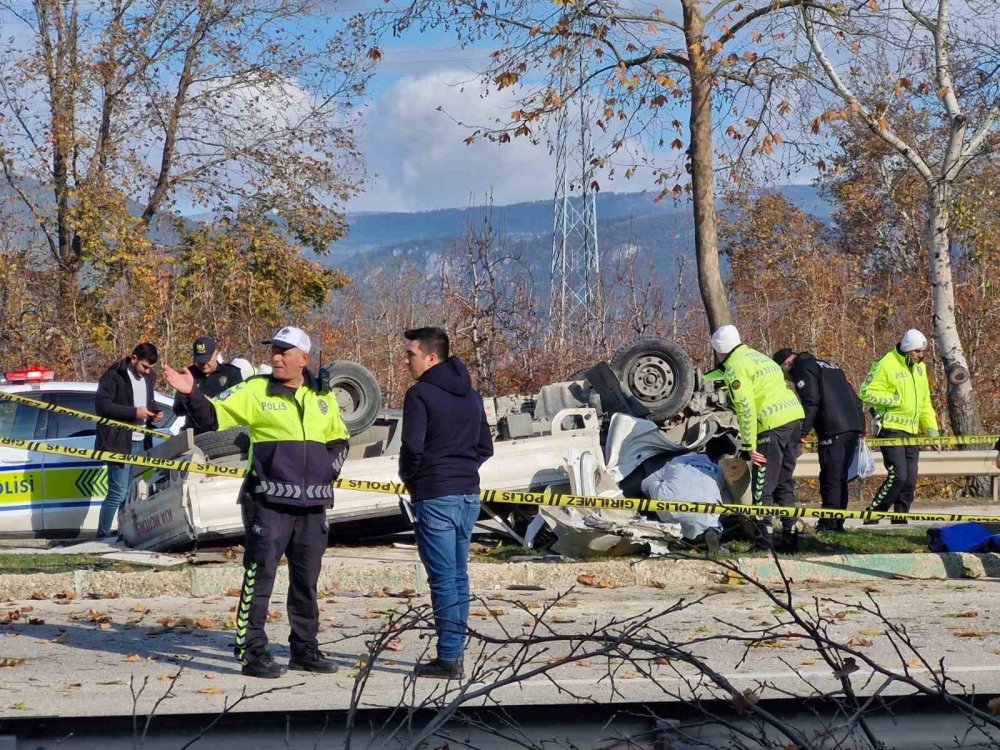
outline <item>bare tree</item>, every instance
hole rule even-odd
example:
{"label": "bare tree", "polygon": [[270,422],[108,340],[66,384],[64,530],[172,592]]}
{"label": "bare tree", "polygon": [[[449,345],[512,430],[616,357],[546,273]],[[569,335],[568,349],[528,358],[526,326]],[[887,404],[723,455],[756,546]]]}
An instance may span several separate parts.
{"label": "bare tree", "polygon": [[[350,106],[365,82],[358,60],[346,59],[340,39],[310,18],[308,0],[204,0],[195,4],[169,0],[111,0],[94,4],[45,0],[26,3],[3,0],[0,4],[0,23],[18,40],[0,62],[0,162],[6,182],[28,213],[60,272],[59,297],[68,308],[78,292],[78,272],[103,245],[118,249],[126,236],[140,237],[155,218],[178,204],[221,210],[239,206],[278,217],[295,236],[321,253],[346,227],[337,210],[359,180]],[[299,32],[303,24],[317,25],[321,35],[307,38]]]}
{"label": "bare tree", "polygon": [[481,387],[486,395],[497,395],[497,371],[510,351],[526,341],[538,307],[532,274],[523,257],[523,248],[509,239],[502,223],[495,219],[491,195],[479,212],[471,211],[460,247],[456,248],[455,257],[442,263],[441,284],[444,298],[455,306],[453,327],[458,339],[467,341],[471,349],[472,361]]}
{"label": "bare tree", "polygon": [[[523,0],[449,0],[445,3],[411,0],[398,10],[377,11],[368,18],[375,31],[401,33],[410,27],[441,26],[454,30],[464,45],[488,39],[499,43],[483,76],[487,86],[499,90],[520,86],[519,102],[509,121],[478,128],[470,138],[480,134],[505,144],[515,137],[537,138],[544,134],[544,122],[585,91],[598,103],[591,126],[608,135],[609,143],[593,156],[595,166],[613,173],[620,165],[628,178],[641,169],[651,169],[661,190],[658,198],[683,196],[689,189],[694,209],[697,278],[709,325],[713,329],[731,320],[720,266],[716,222],[716,152],[724,150],[721,166],[727,170],[749,155],[768,157],[786,140],[773,126],[791,107],[778,96],[779,84],[765,51],[785,18],[781,10],[817,3],[812,0],[720,0],[706,9],[702,0],[674,0],[665,7],[646,11],[630,2],[573,0],[552,5]],[[663,158],[672,149],[686,154],[673,165]],[[580,76],[561,76],[566,64],[580,68]],[[544,79],[540,86],[525,84],[529,77]],[[736,116],[718,116],[718,112],[731,110]]]}
{"label": "bare tree", "polygon": [[[998,28],[995,3],[972,0],[887,0],[883,2],[859,3],[821,11],[804,5],[800,10],[801,26],[808,47],[802,70],[809,73],[828,108],[813,124],[817,133],[823,123],[843,119],[857,120],[891,149],[897,160],[917,172],[925,186],[928,210],[925,237],[933,295],[934,335],[948,381],[948,406],[952,429],[958,434],[981,434],[982,422],[957,321],[953,263],[953,228],[956,188],[969,166],[1000,149],[1000,87],[996,50]],[[919,114],[929,125],[922,132],[907,132],[898,126],[901,114]]]}

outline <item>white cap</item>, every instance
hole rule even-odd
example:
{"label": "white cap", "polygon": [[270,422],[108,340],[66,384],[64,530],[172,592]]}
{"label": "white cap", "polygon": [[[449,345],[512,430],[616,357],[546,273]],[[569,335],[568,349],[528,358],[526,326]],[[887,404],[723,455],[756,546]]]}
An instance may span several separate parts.
{"label": "white cap", "polygon": [[927,340],[923,333],[916,329],[911,329],[906,331],[899,343],[899,348],[902,353],[907,353],[916,350],[925,349],[927,346]]}
{"label": "white cap", "polygon": [[711,345],[713,350],[720,354],[727,354],[742,343],[740,335],[737,328],[732,325],[723,325],[714,332],[711,337]]}
{"label": "white cap", "polygon": [[261,343],[274,345],[287,348],[297,348],[306,353],[310,352],[311,344],[309,336],[299,328],[290,326],[286,326],[277,331],[270,339]]}

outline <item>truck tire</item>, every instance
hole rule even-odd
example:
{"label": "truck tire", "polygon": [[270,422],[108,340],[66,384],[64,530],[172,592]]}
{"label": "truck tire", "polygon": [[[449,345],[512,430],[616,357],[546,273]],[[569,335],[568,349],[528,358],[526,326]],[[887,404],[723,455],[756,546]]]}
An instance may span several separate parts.
{"label": "truck tire", "polygon": [[202,451],[207,459],[217,459],[230,456],[246,456],[249,449],[249,439],[248,428],[242,426],[216,432],[207,432],[194,436],[195,445]]}
{"label": "truck tire", "polygon": [[363,432],[373,425],[381,408],[381,391],[375,377],[368,369],[357,363],[342,361],[325,368],[321,377],[336,396],[342,417],[349,432],[353,436]]}
{"label": "truck tire", "polygon": [[682,347],[670,340],[659,337],[643,337],[624,346],[615,353],[610,364],[612,370],[619,379],[625,392],[635,397],[648,408],[654,421],[664,421],[679,414],[688,404],[694,391],[695,369],[691,360]]}

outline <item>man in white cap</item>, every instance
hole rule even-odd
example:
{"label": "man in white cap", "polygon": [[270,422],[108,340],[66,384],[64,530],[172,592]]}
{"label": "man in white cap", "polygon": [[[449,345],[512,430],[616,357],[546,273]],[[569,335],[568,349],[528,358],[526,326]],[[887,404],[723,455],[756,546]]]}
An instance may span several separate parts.
{"label": "man in white cap", "polygon": [[349,435],[333,393],[323,390],[307,367],[311,345],[309,337],[299,328],[286,326],[264,343],[270,344],[272,371],[268,377],[254,377],[210,399],[198,389],[191,372],[164,368],[168,382],[180,394],[195,425],[206,430],[220,430],[242,425],[249,426],[251,468],[241,493],[245,531],[244,575],[236,621],[235,653],[244,675],[263,678],[277,678],[286,671],[270,656],[265,628],[270,597],[281,556],[287,556],[289,576],[287,607],[291,629],[289,668],[320,673],[331,673],[337,669],[318,648],[317,582],[329,535],[325,509],[334,503],[333,486],[347,456]]}
{"label": "man in white cap", "polygon": [[[804,410],[794,392],[788,387],[782,370],[770,357],[743,344],[736,326],[724,325],[712,334],[711,344],[730,395],[739,426],[742,455],[752,462],[752,488],[754,505],[793,506],[795,501],[792,475],[801,449],[801,428]],[[771,527],[769,518],[767,523],[757,526],[762,535],[755,543],[761,548],[770,546]],[[795,519],[782,519],[786,545],[792,545],[790,536]]]}
{"label": "man in white cap", "polygon": [[[880,438],[898,438],[913,437],[923,430],[930,436],[939,436],[939,428],[931,397],[924,359],[928,341],[919,330],[909,329],[903,336],[898,345],[874,363],[860,389],[860,395],[863,402],[872,408],[875,418],[875,434]],[[895,512],[909,512],[918,475],[919,446],[883,446],[882,453],[888,474],[866,511],[886,511],[891,505]],[[906,524],[906,519],[894,520],[893,524]],[[877,524],[877,520],[869,520],[865,524]]]}

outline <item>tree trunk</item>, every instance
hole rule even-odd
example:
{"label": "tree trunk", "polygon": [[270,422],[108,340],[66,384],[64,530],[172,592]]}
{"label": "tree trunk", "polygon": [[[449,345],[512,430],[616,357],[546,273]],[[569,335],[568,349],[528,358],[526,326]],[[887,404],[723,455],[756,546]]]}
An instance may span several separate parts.
{"label": "tree trunk", "polygon": [[[931,190],[928,225],[934,312],[934,334],[948,381],[947,390],[948,412],[952,430],[957,435],[983,434],[983,427],[976,395],[973,389],[966,358],[957,326],[951,263],[950,221],[951,185],[942,181]],[[990,496],[990,483],[987,477],[969,477],[965,493],[974,496]],[[961,449],[984,449],[992,446],[960,446]]]}
{"label": "tree trunk", "polygon": [[686,46],[688,55],[691,93],[690,128],[690,155],[692,192],[695,228],[695,244],[699,287],[711,332],[730,322],[727,294],[721,275],[716,222],[714,175],[712,92],[713,82],[709,51],[704,48],[704,21],[699,8],[699,0],[682,0]]}

